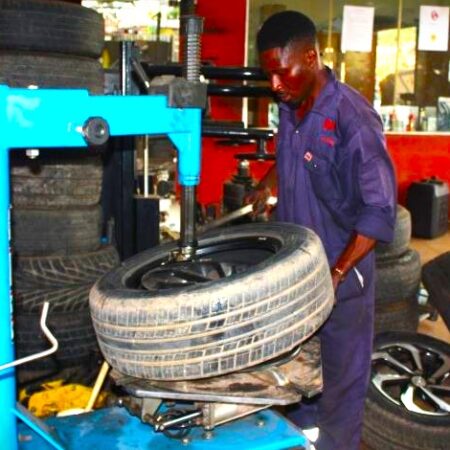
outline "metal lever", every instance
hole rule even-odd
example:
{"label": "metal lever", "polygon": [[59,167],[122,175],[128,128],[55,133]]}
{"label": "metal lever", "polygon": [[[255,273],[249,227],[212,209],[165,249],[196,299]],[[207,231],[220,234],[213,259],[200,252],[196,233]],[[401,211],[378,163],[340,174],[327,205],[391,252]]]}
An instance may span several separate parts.
{"label": "metal lever", "polygon": [[41,329],[47,338],[51,343],[52,347],[47,350],[25,357],[16,360],[9,363],[4,364],[0,366],[0,371],[26,363],[49,355],[55,352],[58,348],[58,343],[56,339],[47,327],[46,322],[49,306],[49,302],[44,302],[42,312],[40,320],[40,325]]}
{"label": "metal lever", "polygon": [[131,64],[136,73],[140,80],[143,84],[144,85],[147,92],[149,95],[151,92],[151,84],[150,80],[140,62],[135,57],[131,57]]}

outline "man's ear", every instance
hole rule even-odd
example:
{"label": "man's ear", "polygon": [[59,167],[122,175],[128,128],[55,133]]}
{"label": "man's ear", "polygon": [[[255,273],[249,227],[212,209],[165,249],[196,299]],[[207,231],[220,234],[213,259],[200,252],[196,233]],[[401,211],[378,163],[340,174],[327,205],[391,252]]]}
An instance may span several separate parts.
{"label": "man's ear", "polygon": [[316,49],[314,48],[308,48],[305,53],[305,60],[308,66],[309,67],[313,67],[317,64],[318,58],[318,53]]}

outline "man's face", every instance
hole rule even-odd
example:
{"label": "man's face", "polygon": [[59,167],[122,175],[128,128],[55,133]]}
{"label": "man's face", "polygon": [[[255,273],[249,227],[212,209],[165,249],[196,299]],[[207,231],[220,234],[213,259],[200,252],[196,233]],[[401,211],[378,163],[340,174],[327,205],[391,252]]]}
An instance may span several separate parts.
{"label": "man's face", "polygon": [[[268,76],[272,89],[281,101],[297,106],[305,100],[311,94],[315,80],[315,61],[316,55],[314,50],[306,49],[302,44],[294,44],[280,49],[280,47],[269,49],[260,53],[260,63],[263,70]],[[314,54],[310,54],[311,50]]]}

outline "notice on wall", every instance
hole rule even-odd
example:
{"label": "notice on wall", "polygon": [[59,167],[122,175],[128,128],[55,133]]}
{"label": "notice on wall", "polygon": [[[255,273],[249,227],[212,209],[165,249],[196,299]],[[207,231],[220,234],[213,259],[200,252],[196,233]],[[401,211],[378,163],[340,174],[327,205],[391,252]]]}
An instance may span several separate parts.
{"label": "notice on wall", "polygon": [[426,51],[448,51],[449,31],[449,7],[435,6],[421,6],[420,11],[419,34],[418,49]]}
{"label": "notice on wall", "polygon": [[374,17],[374,7],[366,7],[345,5],[343,9],[343,19],[341,45],[341,51],[372,52],[372,44]]}

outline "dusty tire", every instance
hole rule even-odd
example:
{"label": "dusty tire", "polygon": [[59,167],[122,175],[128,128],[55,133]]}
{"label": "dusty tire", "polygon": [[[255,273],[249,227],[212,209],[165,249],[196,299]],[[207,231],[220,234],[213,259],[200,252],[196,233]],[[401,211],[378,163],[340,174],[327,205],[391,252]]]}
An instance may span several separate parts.
{"label": "dusty tire", "polygon": [[92,206],[100,202],[103,166],[100,156],[91,157],[87,156],[83,158],[60,160],[61,159],[42,161],[38,159],[29,161],[24,165],[12,164],[11,173],[11,192],[13,204],[17,207],[38,207]]}
{"label": "dusty tire", "polygon": [[100,246],[102,215],[100,206],[79,208],[61,209],[38,209],[12,208],[13,251],[19,256],[38,256],[42,255],[51,256],[66,256],[75,253],[85,253],[97,250]]}
{"label": "dusty tire", "polygon": [[13,278],[15,307],[18,311],[27,312],[40,312],[44,302],[49,302],[50,311],[79,311],[87,308],[89,301],[89,292],[93,284],[103,275],[119,265],[119,256],[114,246],[106,246],[94,252],[68,256],[18,257],[14,259],[14,265]]}
{"label": "dusty tire", "polygon": [[398,257],[407,251],[408,249],[411,238],[411,216],[409,211],[401,205],[397,205],[396,217],[396,221],[394,229],[394,237],[392,242],[388,244],[378,243],[376,246],[375,251],[377,260],[380,260]]}
{"label": "dusty tire", "polygon": [[[372,450],[446,450],[450,441],[450,412],[437,416],[428,414],[432,409],[430,399],[425,400],[420,395],[420,388],[413,383],[413,377],[423,377],[425,387],[429,390],[429,380],[435,385],[446,385],[445,378],[448,373],[448,366],[436,380],[431,381],[431,375],[448,362],[450,358],[450,346],[446,343],[430,337],[414,333],[384,333],[377,336],[375,342],[375,349],[372,359],[372,374],[366,402],[363,431],[363,440]],[[409,388],[415,390],[414,403],[419,409],[416,413],[408,409],[400,398],[400,394],[408,391]],[[382,352],[386,352],[393,358],[411,369],[410,375],[398,368],[394,369],[395,365],[385,364]],[[413,363],[414,359],[411,350],[411,346],[418,350],[424,370],[419,370]],[[403,380],[386,379],[391,375],[405,375]],[[375,380],[381,380],[380,388],[386,390],[380,391]],[[376,374],[382,374],[384,378],[376,378]],[[405,396],[406,405],[411,405]],[[447,405],[449,400],[447,395]]]}
{"label": "dusty tire", "polygon": [[410,249],[399,257],[394,259],[376,261],[376,268],[375,298],[378,305],[387,304],[403,299],[408,299],[416,296],[419,288],[421,277],[421,265],[419,252]]}
{"label": "dusty tire", "polygon": [[[199,248],[205,257],[220,260],[224,264],[243,264],[248,259],[248,268],[223,278],[176,289],[147,291],[138,286],[144,278],[143,274],[153,266],[159,268],[170,251],[176,249],[176,244],[167,244],[139,254],[123,263],[121,267],[101,278],[92,289],[90,297],[91,314],[101,350],[106,360],[120,372],[142,378],[171,380],[200,378],[220,375],[258,364],[290,350],[316,331],[330,314],[334,297],[327,260],[319,239],[313,232],[295,225],[275,223],[238,226],[212,232],[199,238]],[[234,246],[235,250],[222,250]]]}
{"label": "dusty tire", "polygon": [[0,78],[4,84],[14,87],[26,87],[33,85],[43,88],[75,88],[86,89],[92,93],[97,94],[102,94],[104,89],[104,82],[103,69],[98,61],[88,58],[59,55],[53,55],[34,53],[17,53],[4,51],[0,51]]}
{"label": "dusty tire", "polygon": [[402,331],[415,332],[417,329],[419,321],[419,309],[417,301],[414,297],[413,299],[399,301],[384,305],[379,308],[376,304],[375,311],[375,334],[388,331]]}
{"label": "dusty tire", "polygon": [[104,21],[102,16],[93,10],[65,2],[52,0],[0,0],[0,49],[64,53],[74,55],[96,57],[100,56],[104,43]]}
{"label": "dusty tire", "polygon": [[[56,370],[67,367],[74,367],[82,364],[99,355],[99,351],[88,308],[76,313],[59,313],[55,312],[49,313],[47,320],[48,327],[59,343],[59,347],[56,353],[29,363],[25,366],[27,370]],[[14,317],[15,329],[15,342],[16,354],[18,358],[30,355],[48,349],[51,345],[43,334],[39,326],[40,314],[18,313]]]}

